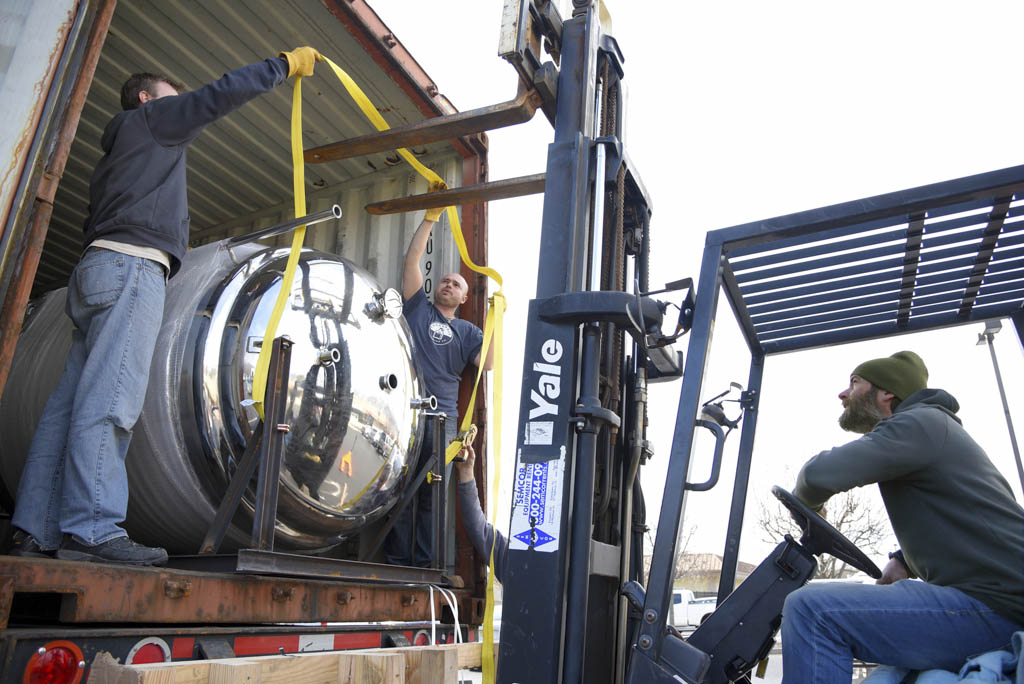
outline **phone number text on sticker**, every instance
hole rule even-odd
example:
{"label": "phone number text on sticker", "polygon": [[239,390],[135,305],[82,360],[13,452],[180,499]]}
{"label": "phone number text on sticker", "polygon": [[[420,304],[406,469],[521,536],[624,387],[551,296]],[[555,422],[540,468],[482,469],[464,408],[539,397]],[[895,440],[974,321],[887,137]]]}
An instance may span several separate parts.
{"label": "phone number text on sticker", "polygon": [[510,549],[552,552],[558,549],[557,537],[560,525],[561,485],[563,461],[518,464],[513,497],[514,503],[511,524]]}

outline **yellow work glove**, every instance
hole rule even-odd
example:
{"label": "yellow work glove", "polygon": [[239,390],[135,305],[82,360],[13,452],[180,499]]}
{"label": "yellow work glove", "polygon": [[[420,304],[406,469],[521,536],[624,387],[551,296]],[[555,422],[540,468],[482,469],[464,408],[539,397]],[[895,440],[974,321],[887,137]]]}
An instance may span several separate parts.
{"label": "yellow work glove", "polygon": [[[436,222],[445,210],[445,207],[438,207],[440,208],[427,209],[423,220],[432,222]],[[446,189],[447,186],[442,182],[432,182],[429,188],[429,192],[436,192],[440,190]]]}
{"label": "yellow work glove", "polygon": [[298,76],[312,76],[314,71],[314,63],[317,61],[323,61],[323,57],[318,51],[311,47],[307,46],[303,46],[292,50],[279,53],[279,56],[287,60],[289,70],[287,77]]}

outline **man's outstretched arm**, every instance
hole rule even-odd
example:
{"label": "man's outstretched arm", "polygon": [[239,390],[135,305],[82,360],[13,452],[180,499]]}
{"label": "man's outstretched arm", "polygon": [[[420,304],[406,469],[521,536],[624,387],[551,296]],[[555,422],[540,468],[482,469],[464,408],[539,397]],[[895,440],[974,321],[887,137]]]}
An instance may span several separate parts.
{"label": "man's outstretched arm", "polygon": [[413,237],[405,256],[402,287],[403,296],[406,301],[411,298],[423,287],[423,277],[420,268],[420,261],[425,251],[435,221],[424,218]]}
{"label": "man's outstretched arm", "polygon": [[[423,285],[423,277],[420,268],[420,263],[430,237],[433,226],[444,211],[444,207],[427,210],[422,221],[412,239],[406,253],[404,264],[402,290],[404,299],[407,300],[416,294]],[[442,183],[431,183],[429,191],[434,192],[445,187]]]}
{"label": "man's outstretched arm", "polygon": [[493,543],[495,577],[499,582],[503,581],[505,560],[507,554],[508,542],[502,533],[494,529],[486,520],[480,505],[473,469],[476,455],[471,444],[467,444],[463,451],[464,461],[456,461],[455,466],[457,481],[457,494],[464,525],[471,542],[481,557],[489,560]]}

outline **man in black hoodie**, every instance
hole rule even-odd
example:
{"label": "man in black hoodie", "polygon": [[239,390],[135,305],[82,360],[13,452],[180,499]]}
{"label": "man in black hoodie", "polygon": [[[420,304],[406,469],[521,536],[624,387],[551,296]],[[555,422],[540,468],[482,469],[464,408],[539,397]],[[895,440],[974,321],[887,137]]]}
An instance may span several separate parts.
{"label": "man in black hoodie", "polygon": [[12,523],[15,529],[13,555],[82,560],[142,565],[161,564],[167,560],[166,550],[136,544],[119,525],[126,517],[128,494],[125,460],[132,429],[140,413],[162,315],[166,279],[178,272],[189,238],[186,171],[186,149],[205,127],[294,75],[310,76],[320,55],[310,47],[303,47],[241,68],[191,93],[166,76],[145,73],[132,75],[121,89],[122,110],[109,122],[100,141],[104,153],[91,179],[89,214],[84,225],[85,251],[69,280],[66,309],[75,326],[63,376],[48,400],[35,433],[20,481]]}
{"label": "man in black hoodie", "polygon": [[940,669],[957,671],[968,656],[1009,646],[1011,633],[1024,628],[1024,509],[1015,501],[1010,486],[957,419],[958,402],[944,390],[926,388],[928,371],[919,356],[907,350],[886,358],[870,360],[854,368],[849,387],[838,395],[845,409],[840,419],[841,428],[864,435],[855,441],[818,454],[801,468],[793,495],[816,511],[835,493],[877,482],[901,550],[893,555],[876,585],[837,583],[812,584],[790,594],[784,606],[782,629],[784,681],[792,684],[850,682],[853,658],[911,670]]}

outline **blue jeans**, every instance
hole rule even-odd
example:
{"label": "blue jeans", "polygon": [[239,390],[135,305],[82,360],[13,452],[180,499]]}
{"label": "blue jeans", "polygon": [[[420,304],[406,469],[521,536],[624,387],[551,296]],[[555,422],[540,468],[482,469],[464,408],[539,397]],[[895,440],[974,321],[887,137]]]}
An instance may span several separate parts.
{"label": "blue jeans", "polygon": [[[433,505],[431,493],[432,487],[424,481],[417,493],[415,499],[417,508],[416,519],[412,517],[412,502],[400,513],[393,528],[389,533],[383,548],[387,564],[423,567],[430,567],[432,558],[433,526]],[[433,456],[433,421],[428,419],[416,466],[410,469],[410,480]],[[445,423],[445,437],[442,441],[442,451],[457,437],[458,431],[457,419],[447,419]],[[446,468],[443,482],[446,487],[450,484],[453,467],[450,463]],[[414,543],[415,547],[413,551],[414,557],[410,558],[410,548]],[[449,495],[454,492],[454,488],[448,488]],[[446,500],[450,505],[451,495]]]}
{"label": "blue jeans", "polygon": [[783,611],[782,634],[784,684],[847,684],[851,681],[853,659],[916,670],[938,668],[957,672],[968,657],[984,652],[1008,647],[1012,634],[1020,628],[985,605],[956,589],[913,580],[902,580],[889,585],[864,585],[835,582],[808,585],[788,595]]}
{"label": "blue jeans", "polygon": [[63,375],[48,400],[38,424],[20,480],[12,524],[35,537],[43,549],[56,549],[63,533],[74,535],[79,541],[93,546],[126,534],[118,524],[124,521],[129,497],[125,460],[133,426],[140,415],[148,381],[150,365],[162,319],[165,290],[164,268],[154,261],[97,248],[88,249],[70,277],[65,310],[75,325]]}

